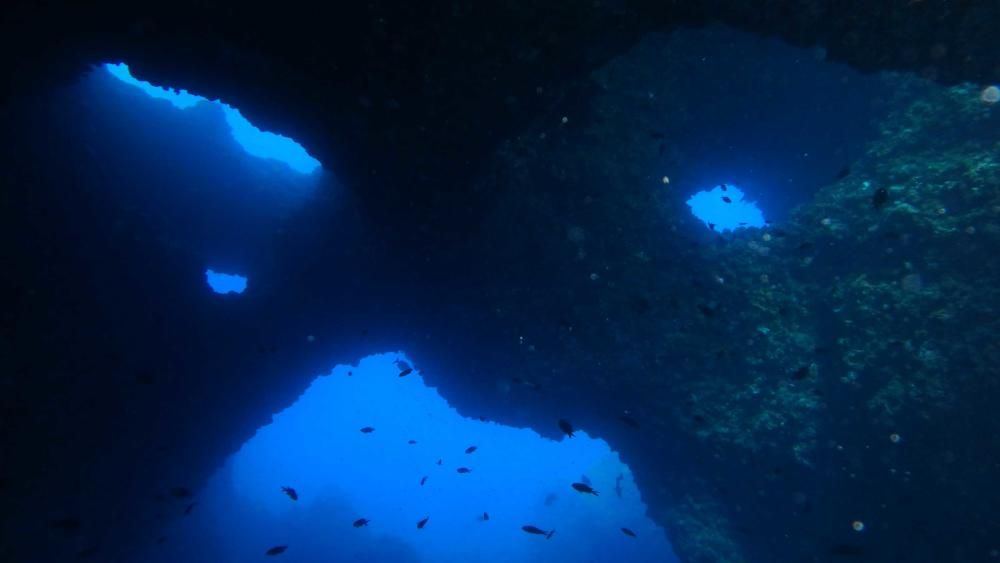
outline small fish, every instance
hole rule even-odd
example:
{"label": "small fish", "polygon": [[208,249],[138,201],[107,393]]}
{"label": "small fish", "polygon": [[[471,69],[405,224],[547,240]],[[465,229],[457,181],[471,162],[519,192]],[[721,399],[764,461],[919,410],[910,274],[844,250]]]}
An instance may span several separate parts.
{"label": "small fish", "polygon": [[728,196],[724,196],[721,198],[724,202],[728,203],[732,203],[732,200]]}
{"label": "small fish", "polygon": [[283,553],[287,550],[288,546],[286,545],[279,545],[270,548],[265,551],[265,555],[270,556],[275,556]]}
{"label": "small fish", "polygon": [[628,536],[633,538],[637,537],[636,533],[629,529],[624,527],[620,529],[624,534]]}
{"label": "small fish", "polygon": [[424,528],[429,519],[429,516],[428,516],[417,522],[416,526],[419,530],[420,529]]}
{"label": "small fish", "polygon": [[558,424],[559,428],[570,438],[574,438],[574,429],[570,422],[564,419],[559,419]]}
{"label": "small fish", "polygon": [[723,192],[727,191],[727,186],[724,182],[723,184],[719,184],[721,185],[719,186]]}
{"label": "small fish", "polygon": [[840,169],[834,177],[835,180],[839,181],[845,178],[851,174],[851,170],[849,165],[845,165]]}
{"label": "small fish", "polygon": [[522,530],[530,534],[538,535],[542,535],[546,536],[546,539],[550,539],[554,533],[555,529],[547,532],[532,525],[522,525]]}
{"label": "small fish", "polygon": [[291,500],[296,501],[299,499],[297,491],[291,487],[282,486],[281,489]]}
{"label": "small fish", "polygon": [[471,472],[471,469],[470,469],[466,467],[460,467],[456,469],[457,472],[461,474],[466,474]]}
{"label": "small fish", "polygon": [[81,526],[81,522],[78,518],[72,517],[67,517],[63,518],[55,519],[49,522],[49,528],[61,530],[68,535],[79,530]]}
{"label": "small fish", "polygon": [[738,223],[739,226],[743,226],[747,225],[747,222],[744,222],[742,221]]}
{"label": "small fish", "polygon": [[581,493],[587,494],[591,494],[598,497],[598,492],[588,485],[584,483],[572,483],[572,488]]}
{"label": "small fish", "polygon": [[187,487],[178,486],[171,489],[170,491],[170,495],[177,499],[190,498],[193,496],[193,492]]}
{"label": "small fish", "polygon": [[697,307],[703,316],[710,318],[715,316],[716,311],[715,309],[704,304],[698,304]]}
{"label": "small fish", "polygon": [[353,527],[358,528],[364,527],[368,525],[370,521],[371,520],[369,520],[365,518],[360,518],[353,522]]}
{"label": "small fish", "polygon": [[374,432],[375,428],[367,426],[360,429],[360,432],[365,433],[370,433]]}
{"label": "small fish", "polygon": [[350,377],[354,374],[353,373],[352,371],[348,371],[347,374],[348,377]]}
{"label": "small fish", "polygon": [[623,422],[623,423],[632,428],[638,429],[640,426],[638,422],[633,418],[627,415],[623,415],[618,418]]}
{"label": "small fish", "polygon": [[440,460],[437,460],[436,464],[440,466],[441,464],[442,466],[442,459],[438,459]]}
{"label": "small fish", "polygon": [[889,197],[888,191],[883,187],[879,187],[875,192],[872,197],[872,203],[873,207],[877,210],[882,208],[887,202]]}
{"label": "small fish", "polygon": [[413,370],[412,368],[406,368],[401,371],[398,375],[399,378],[405,377],[414,371]]}
{"label": "small fish", "polygon": [[192,502],[194,503],[191,503],[185,508],[184,513],[186,515],[190,515],[195,507],[198,503],[196,502]]}
{"label": "small fish", "polygon": [[412,440],[408,440],[408,444],[411,445],[415,445],[417,442],[418,441],[414,440],[410,439]]}
{"label": "small fish", "polygon": [[397,367],[401,371],[412,370],[412,366],[407,362],[403,360],[398,359],[393,362]]}
{"label": "small fish", "polygon": [[471,454],[477,450],[477,446],[469,446],[469,447],[465,449],[465,453],[467,454]]}
{"label": "small fish", "polygon": [[710,229],[710,230],[715,231],[716,224],[709,222],[708,225]]}
{"label": "small fish", "polygon": [[429,477],[425,476],[421,478],[420,482],[420,486],[423,486],[426,482],[428,478]]}
{"label": "small fish", "polygon": [[809,376],[810,372],[810,365],[804,365],[793,372],[792,377],[795,380],[800,380],[804,379]]}
{"label": "small fish", "polygon": [[485,510],[481,518],[482,521],[489,521],[490,518],[488,512],[485,512]]}

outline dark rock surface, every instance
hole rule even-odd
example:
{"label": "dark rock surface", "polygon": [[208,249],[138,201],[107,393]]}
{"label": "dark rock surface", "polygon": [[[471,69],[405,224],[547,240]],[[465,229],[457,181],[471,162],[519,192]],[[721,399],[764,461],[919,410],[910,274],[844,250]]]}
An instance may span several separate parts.
{"label": "dark rock surface", "polygon": [[[907,2],[766,2],[558,4],[494,3],[471,8],[445,2],[375,2],[328,9],[219,4],[119,5],[5,4],[0,49],[8,76],[3,92],[0,290],[4,300],[0,337],[0,499],[0,558],[12,561],[62,561],[97,545],[104,560],[124,560],[155,539],[158,519],[176,516],[170,488],[197,485],[274,412],[289,404],[315,374],[369,352],[404,349],[462,413],[531,426],[555,437],[558,417],[609,440],[633,464],[654,516],[668,527],[682,554],[690,561],[825,561],[841,546],[864,548],[876,560],[937,561],[985,558],[999,532],[987,515],[997,499],[981,492],[996,468],[996,422],[967,414],[989,408],[996,393],[995,265],[976,263],[996,245],[995,114],[986,114],[970,89],[952,91],[895,116],[859,174],[828,190],[787,228],[792,238],[762,242],[739,239],[724,247],[680,247],[674,237],[637,244],[645,230],[664,226],[644,193],[590,193],[568,179],[607,178],[608,171],[557,130],[548,149],[534,144],[543,119],[566,113],[586,114],[598,90],[589,75],[653,30],[714,21],[826,48],[828,56],[867,70],[895,68],[946,81],[1000,79],[991,35],[997,3]],[[163,202],[149,197],[129,202],[101,189],[98,159],[54,132],[76,114],[49,108],[95,62],[126,60],[141,77],[229,101],[259,126],[293,136],[338,175],[341,184],[283,224],[278,216],[263,219],[280,237],[248,235],[261,220],[235,212],[220,228],[231,235],[224,249],[177,241],[197,220],[178,202],[173,223],[156,224]],[[244,299],[218,300],[203,290],[205,256],[243,246],[261,278]],[[567,252],[567,224],[551,220],[575,200],[586,236],[605,239],[606,271],[582,269]],[[722,334],[751,339],[774,357],[691,349],[695,337]],[[686,271],[721,271],[737,284],[714,288],[679,286],[663,266],[667,261]],[[889,189],[885,223],[869,235],[869,196],[859,180]],[[837,322],[810,318],[818,303],[799,300],[816,293],[847,310]],[[818,394],[782,373],[802,366],[828,387]],[[543,391],[496,391],[514,372],[541,384]],[[917,455],[887,442],[892,432],[925,438]],[[885,260],[879,233],[895,233],[903,259]],[[699,378],[719,361],[732,361],[733,379]],[[863,519],[881,535],[851,536],[852,519]],[[643,424],[639,434],[617,419],[626,408]],[[582,161],[595,168],[559,170],[550,163]],[[721,315],[713,320],[689,306],[702,301]],[[893,371],[896,355],[908,358],[905,375]],[[830,257],[845,253],[860,257],[848,265]],[[981,328],[945,338],[955,326]],[[836,360],[816,360],[820,345]]]}

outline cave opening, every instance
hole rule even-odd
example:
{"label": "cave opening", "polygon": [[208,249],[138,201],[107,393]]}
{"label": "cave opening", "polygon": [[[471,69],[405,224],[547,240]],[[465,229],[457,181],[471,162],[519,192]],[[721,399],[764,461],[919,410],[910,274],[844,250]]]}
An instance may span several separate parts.
{"label": "cave opening", "polygon": [[242,294],[247,287],[248,277],[237,274],[230,274],[218,272],[208,268],[205,273],[207,282],[213,292],[220,294],[226,294],[231,293]]}
{"label": "cave opening", "polygon": [[[296,401],[257,432],[195,496],[197,502],[163,532],[170,539],[145,559],[149,561],[250,561],[272,548],[285,546],[288,561],[312,561],[334,551],[344,560],[401,561],[490,561],[595,560],[675,561],[663,530],[645,515],[647,510],[628,467],[606,442],[576,430],[573,439],[549,440],[526,428],[508,427],[486,419],[463,417],[422,378],[403,353],[382,353],[362,359],[357,366],[342,365],[315,379]],[[521,530],[527,524],[563,537],[560,543]],[[572,483],[589,484],[598,495],[576,492]],[[363,517],[367,525],[352,525]]]}
{"label": "cave opening", "polygon": [[285,164],[293,171],[303,174],[310,174],[322,168],[320,162],[309,154],[304,147],[292,139],[279,134],[263,131],[256,127],[241,114],[239,110],[219,100],[212,101],[184,90],[158,86],[139,79],[132,75],[128,65],[124,63],[109,63],[104,66],[110,74],[125,83],[137,87],[151,97],[165,100],[180,110],[194,107],[203,102],[218,106],[224,115],[234,139],[248,154],[260,158],[276,160]]}
{"label": "cave opening", "polygon": [[735,185],[723,183],[709,190],[700,191],[694,194],[687,200],[687,204],[691,209],[691,213],[700,220],[713,231],[722,232],[746,228],[760,228],[765,226],[765,220],[762,211],[754,201],[747,199],[743,190]]}

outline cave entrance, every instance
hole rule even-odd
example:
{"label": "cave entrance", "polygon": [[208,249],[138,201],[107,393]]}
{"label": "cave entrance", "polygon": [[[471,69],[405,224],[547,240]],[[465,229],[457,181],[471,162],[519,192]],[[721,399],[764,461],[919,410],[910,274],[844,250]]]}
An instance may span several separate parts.
{"label": "cave entrance", "polygon": [[[508,427],[489,421],[461,417],[415,370],[401,377],[410,364],[403,353],[368,356],[356,366],[339,366],[314,381],[293,405],[281,412],[241,448],[197,496],[197,508],[175,522],[157,560],[253,560],[274,546],[288,546],[287,555],[298,561],[320,560],[336,552],[340,560],[397,561],[480,561],[585,560],[676,561],[663,531],[645,516],[646,511],[629,469],[607,443],[578,431],[573,439],[549,440],[531,430]],[[550,540],[522,531],[525,524],[555,532]],[[588,481],[600,496],[577,493],[570,484]],[[358,529],[351,525],[361,517],[371,521]],[[625,536],[622,527],[635,531],[636,537]],[[282,488],[294,488],[295,501]],[[423,529],[415,524],[428,517]]]}

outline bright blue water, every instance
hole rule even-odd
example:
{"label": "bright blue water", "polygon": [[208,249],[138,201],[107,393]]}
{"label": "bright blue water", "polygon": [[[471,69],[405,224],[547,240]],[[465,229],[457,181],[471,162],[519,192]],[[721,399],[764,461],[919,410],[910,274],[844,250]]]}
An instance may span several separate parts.
{"label": "bright blue water", "polygon": [[283,162],[297,172],[309,174],[321,167],[320,162],[308,154],[306,150],[292,139],[273,133],[262,131],[255,127],[234,108],[220,101],[210,101],[203,97],[181,90],[159,87],[133,77],[127,65],[123,63],[104,65],[112,75],[126,83],[136,86],[152,97],[166,100],[179,109],[192,107],[202,102],[216,104],[222,108],[234,138],[248,154],[261,158],[268,158]]}
{"label": "bright blue water", "polygon": [[712,228],[717,232],[750,227],[765,227],[765,220],[763,214],[755,202],[745,199],[745,194],[742,189],[732,184],[721,184],[709,190],[701,191],[694,194],[688,199],[687,203],[691,208],[692,214],[705,223],[707,227]]}
{"label": "bright blue water", "polygon": [[[189,516],[180,517],[165,533],[170,540],[157,548],[163,561],[257,561],[270,546],[288,545],[281,561],[424,561],[428,562],[613,561],[676,562],[663,531],[645,516],[645,507],[629,470],[603,440],[589,438],[584,431],[555,442],[530,431],[462,417],[415,372],[402,378],[393,360],[406,358],[400,354],[385,354],[364,359],[358,366],[341,366],[314,381],[296,403],[274,417],[271,425],[261,428],[197,496],[199,503]],[[600,496],[583,495],[570,488],[586,475]],[[520,527],[529,524],[555,532],[551,539],[525,533]],[[297,489],[299,501],[292,501],[280,490],[284,485]],[[366,528],[354,528],[351,524],[360,517],[372,521]],[[636,539],[623,535],[622,526],[637,532]],[[416,529],[417,521],[429,516],[425,529]],[[479,449],[468,455],[464,450],[473,444]],[[616,480],[620,474],[621,495],[616,494]],[[366,425],[376,429],[369,434],[359,431]],[[456,472],[459,466],[471,469],[466,475]]]}
{"label": "bright blue water", "polygon": [[243,293],[247,286],[247,277],[236,274],[228,274],[216,272],[210,269],[206,269],[206,280],[211,289],[216,293],[224,294],[229,293]]}

